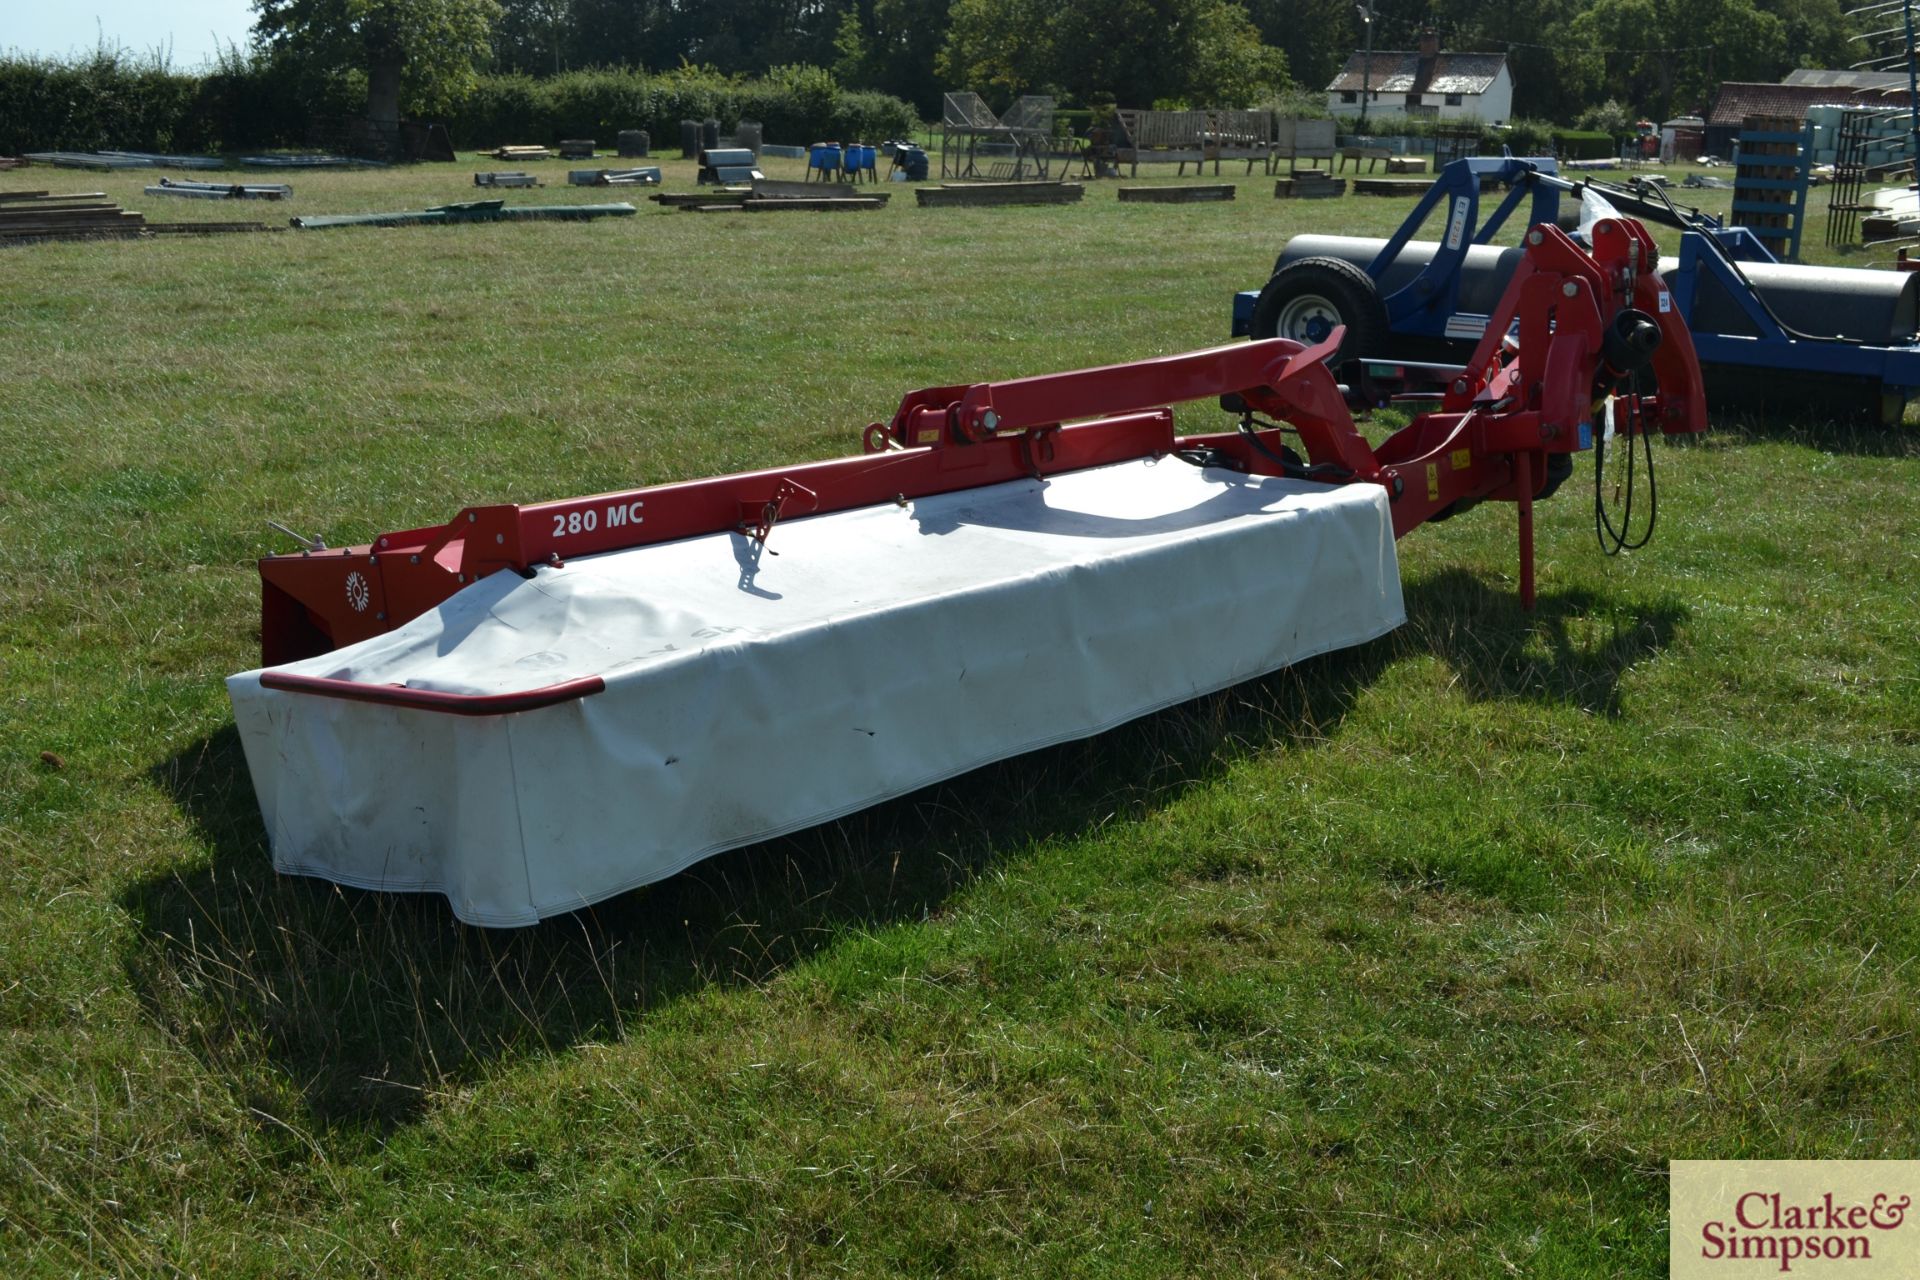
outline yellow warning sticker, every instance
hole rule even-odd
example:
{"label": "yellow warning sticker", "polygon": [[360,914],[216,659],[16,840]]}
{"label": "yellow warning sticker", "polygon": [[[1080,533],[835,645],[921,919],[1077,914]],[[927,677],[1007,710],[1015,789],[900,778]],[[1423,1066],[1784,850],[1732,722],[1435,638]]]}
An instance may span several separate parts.
{"label": "yellow warning sticker", "polygon": [[1440,496],[1439,471],[1438,464],[1429,463],[1426,468],[1428,499],[1437,501]]}
{"label": "yellow warning sticker", "polygon": [[916,433],[915,440],[916,445],[930,445],[939,443],[940,431],[938,427],[920,428]]}
{"label": "yellow warning sticker", "polygon": [[1472,455],[1470,449],[1457,449],[1450,454],[1450,466],[1453,471],[1463,471],[1469,469],[1472,464]]}

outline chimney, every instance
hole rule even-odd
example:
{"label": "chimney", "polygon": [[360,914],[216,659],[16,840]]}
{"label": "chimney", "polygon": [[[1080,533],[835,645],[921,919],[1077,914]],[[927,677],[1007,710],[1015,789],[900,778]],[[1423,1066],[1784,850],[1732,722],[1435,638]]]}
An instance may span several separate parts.
{"label": "chimney", "polygon": [[1437,31],[1434,27],[1428,26],[1421,29],[1418,48],[1420,57],[1428,59],[1436,57],[1439,51],[1439,44]]}

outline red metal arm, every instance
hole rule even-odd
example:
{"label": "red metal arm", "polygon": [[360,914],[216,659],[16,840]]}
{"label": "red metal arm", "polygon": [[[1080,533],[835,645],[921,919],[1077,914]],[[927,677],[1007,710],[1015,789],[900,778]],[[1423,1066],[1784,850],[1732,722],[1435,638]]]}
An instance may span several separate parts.
{"label": "red metal arm", "polygon": [[268,557],[259,562],[263,584],[262,661],[269,666],[308,657],[382,633],[436,607],[470,582],[502,570],[524,571],[573,557],[727,531],[754,532],[784,488],[797,495],[778,513],[782,518],[869,506],[1024,478],[1040,466],[1055,473],[1170,452],[1175,446],[1170,410],[1156,409],[1053,431],[1039,449],[1023,434],[1014,434],[958,449],[928,446],[546,503],[467,508],[445,526],[395,532],[358,547]]}

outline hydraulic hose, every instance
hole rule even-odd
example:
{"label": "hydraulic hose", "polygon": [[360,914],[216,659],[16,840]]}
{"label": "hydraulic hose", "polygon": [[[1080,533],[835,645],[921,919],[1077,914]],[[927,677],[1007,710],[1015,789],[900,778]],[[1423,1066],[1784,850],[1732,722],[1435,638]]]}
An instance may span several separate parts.
{"label": "hydraulic hose", "polygon": [[[1765,313],[1782,332],[1799,341],[1853,345],[1864,345],[1865,340],[1841,335],[1819,335],[1803,332],[1786,323],[1771,306],[1735,260],[1710,232],[1698,229],[1698,223],[1690,226],[1726,268],[1727,267]],[[1681,223],[1688,226],[1662,187],[1652,185],[1652,189]]]}
{"label": "hydraulic hose", "polygon": [[[1614,524],[1605,501],[1605,464],[1607,445],[1606,432],[1597,433],[1593,461],[1595,480],[1594,504],[1596,537],[1603,554],[1610,557],[1646,546],[1652,538],[1657,521],[1657,487],[1652,439],[1642,419],[1638,384],[1639,376],[1637,370],[1630,379],[1624,492],[1618,528]],[[1636,488],[1634,434],[1640,437],[1645,458],[1647,517],[1645,529],[1636,539],[1630,534]]]}

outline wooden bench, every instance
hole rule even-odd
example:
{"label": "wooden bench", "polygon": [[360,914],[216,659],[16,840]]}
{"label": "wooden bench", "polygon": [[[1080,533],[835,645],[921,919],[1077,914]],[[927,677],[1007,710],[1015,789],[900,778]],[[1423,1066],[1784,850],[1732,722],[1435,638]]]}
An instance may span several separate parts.
{"label": "wooden bench", "polygon": [[1276,153],[1272,112],[1218,109],[1194,111],[1159,111],[1120,109],[1117,114],[1122,137],[1115,151],[1116,162],[1130,166],[1130,176],[1137,177],[1140,162],[1176,163],[1178,175],[1184,176],[1186,164],[1194,164],[1198,175],[1210,161],[1217,177],[1221,160],[1245,160],[1249,175],[1255,162],[1263,163],[1270,174],[1274,170]]}
{"label": "wooden bench", "polygon": [[1276,122],[1274,149],[1274,163],[1268,172],[1277,172],[1279,158],[1287,159],[1289,173],[1296,172],[1301,159],[1313,162],[1326,161],[1330,165],[1337,158],[1336,122],[1331,119],[1284,119]]}

